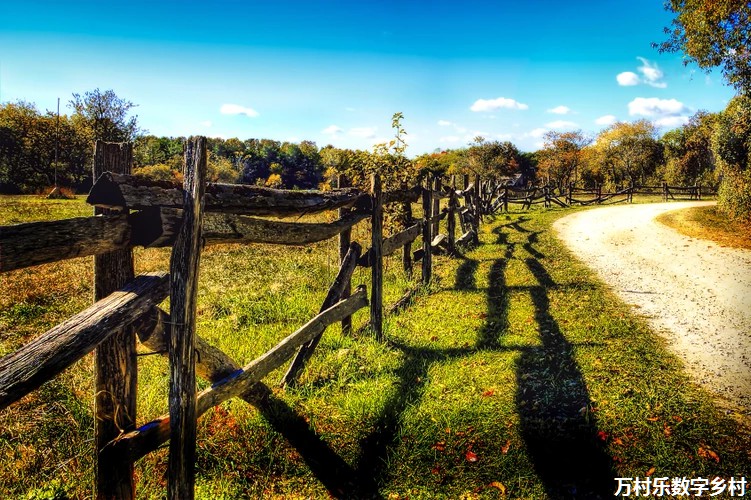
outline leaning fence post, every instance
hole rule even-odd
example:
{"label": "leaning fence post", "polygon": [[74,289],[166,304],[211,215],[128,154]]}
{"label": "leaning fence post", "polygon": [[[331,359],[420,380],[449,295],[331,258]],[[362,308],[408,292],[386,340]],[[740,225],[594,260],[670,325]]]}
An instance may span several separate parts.
{"label": "leaning fence post", "polygon": [[371,221],[372,219],[371,264],[372,264],[371,271],[372,278],[371,283],[371,324],[377,340],[382,340],[383,336],[383,257],[382,253],[383,235],[383,223],[382,188],[380,176],[377,174],[373,174],[371,180],[372,212]]}
{"label": "leaning fence post", "polygon": [[[344,260],[349,250],[351,239],[351,229],[348,229],[340,233],[339,238],[339,253],[340,265]],[[352,323],[352,317],[348,316],[341,321],[342,334],[347,335],[351,333]],[[348,186],[348,181],[343,173],[338,175],[338,186],[340,189]],[[351,281],[347,281],[341,297],[343,299],[349,297],[351,292]],[[346,208],[341,208],[339,211],[339,217],[342,218],[350,211]]]}
{"label": "leaning fence post", "polygon": [[[403,247],[402,257],[403,269],[407,277],[411,279],[413,266],[412,257],[412,241],[408,241]],[[412,206],[409,201],[405,201],[402,205],[404,221],[405,221],[405,228],[412,224]],[[402,183],[402,188],[406,190],[407,186],[406,182]]]}
{"label": "leaning fence post", "polygon": [[185,157],[183,207],[183,221],[174,245],[170,265],[170,317],[172,322],[169,353],[170,367],[169,411],[170,417],[170,434],[168,480],[168,499],[173,500],[194,499],[196,434],[195,325],[197,291],[201,246],[201,232],[207,164],[206,138],[190,138],[186,144]]}
{"label": "leaning fence post", "polygon": [[[133,465],[128,461],[105,455],[101,453],[105,445],[124,431],[133,430],[136,419],[137,369],[135,336],[132,328],[126,328],[104,342],[95,350],[95,444],[97,453],[96,476],[96,498],[108,498],[127,499],[135,497],[135,487],[133,479]],[[94,256],[94,301],[102,300],[134,278],[133,250],[117,250]],[[132,143],[117,144],[97,141],[95,145],[93,172],[94,181],[105,171],[130,175],[132,164]],[[110,213],[108,209],[94,208],[94,215]]]}
{"label": "leaning fence post", "polygon": [[432,253],[431,244],[432,240],[430,219],[432,215],[432,193],[430,181],[426,179],[426,187],[423,191],[423,218],[424,218],[422,235],[423,241],[422,274],[422,283],[427,284],[431,281],[432,275]]}
{"label": "leaning fence post", "polygon": [[504,211],[508,213],[509,199],[509,189],[508,185],[504,185],[503,203]]}

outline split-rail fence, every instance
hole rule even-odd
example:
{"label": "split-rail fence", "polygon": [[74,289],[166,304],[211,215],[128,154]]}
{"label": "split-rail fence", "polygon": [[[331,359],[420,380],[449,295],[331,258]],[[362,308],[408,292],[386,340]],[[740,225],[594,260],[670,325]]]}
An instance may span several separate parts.
{"label": "split-rail fence", "polygon": [[[96,498],[135,498],[133,463],[169,440],[168,498],[193,499],[196,419],[211,408],[234,396],[253,402],[258,381],[292,359],[281,383],[293,385],[326,328],[337,321],[350,331],[352,313],[370,305],[369,327],[379,340],[383,335],[383,257],[401,250],[404,270],[411,273],[413,262],[421,260],[421,281],[428,284],[432,277],[432,256],[436,251],[455,252],[457,246],[477,241],[478,226],[488,198],[479,194],[490,185],[464,177],[462,190],[456,190],[456,179],[448,187],[437,177],[410,189],[383,191],[379,175],[373,175],[370,193],[349,187],[328,191],[288,191],[255,186],[206,183],[206,139],[192,137],[185,146],[184,185],[147,181],[131,176],[132,145],[96,142],[94,160],[94,185],[86,201],[94,207],[94,216],[0,227],[0,272],[84,256],[94,255],[94,304],[0,359],[0,409],[7,407],[95,350],[95,404]],[[339,237],[340,268],[317,315],[260,357],[242,366],[197,335],[195,326],[197,285],[202,246],[220,243],[256,243],[302,245]],[[137,384],[136,339],[146,348],[169,356],[170,382],[168,414],[138,426],[135,412]],[[172,247],[169,271],[134,276],[133,247]],[[402,203],[411,221],[405,230],[383,238],[383,206],[390,203]],[[288,222],[271,219],[336,210],[339,218],[331,223]],[[366,251],[350,237],[353,225],[369,220],[372,238]],[[351,291],[350,282],[356,266],[371,267],[370,297],[362,285]],[[196,374],[212,382],[212,387],[196,393]],[[422,201],[422,218],[412,219],[411,204]],[[447,217],[447,234],[438,234],[438,222]],[[167,296],[171,299],[169,314],[158,306]],[[413,253],[412,244],[421,235],[423,246]],[[409,302],[409,293],[395,304],[395,308]],[[439,211],[441,198],[448,198],[447,206]],[[457,239],[457,214],[461,231]]]}

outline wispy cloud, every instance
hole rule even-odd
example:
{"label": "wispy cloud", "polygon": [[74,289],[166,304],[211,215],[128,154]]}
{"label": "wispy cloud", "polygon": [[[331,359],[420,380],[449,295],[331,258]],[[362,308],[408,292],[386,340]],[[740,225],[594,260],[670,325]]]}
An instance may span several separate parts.
{"label": "wispy cloud", "polygon": [[563,115],[569,114],[571,113],[571,109],[566,106],[562,105],[555,107],[547,110],[548,113]]}
{"label": "wispy cloud", "polygon": [[619,73],[616,77],[618,84],[622,86],[633,86],[641,84],[645,84],[657,88],[667,88],[667,83],[662,80],[664,76],[663,72],[656,63],[642,57],[636,57],[643,64],[636,69],[642,75],[629,71]]}
{"label": "wispy cloud", "polygon": [[220,108],[220,113],[228,115],[245,115],[249,117],[255,117],[260,116],[258,112],[252,108],[243,106],[236,104],[223,104]]}
{"label": "wispy cloud", "polygon": [[528,105],[509,98],[500,97],[493,99],[477,99],[470,108],[471,111],[478,112],[486,112],[495,111],[502,108],[524,110],[528,109]]}

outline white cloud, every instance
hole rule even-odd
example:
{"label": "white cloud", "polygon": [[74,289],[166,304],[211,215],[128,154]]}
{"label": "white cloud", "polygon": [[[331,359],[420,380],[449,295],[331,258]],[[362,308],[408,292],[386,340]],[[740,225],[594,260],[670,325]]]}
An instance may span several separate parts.
{"label": "white cloud", "polygon": [[223,104],[220,108],[220,114],[235,115],[243,114],[249,117],[256,117],[260,114],[255,110],[251,108],[242,106],[237,104]]}
{"label": "white cloud", "polygon": [[615,77],[619,85],[624,86],[633,86],[641,84],[645,84],[657,88],[667,88],[667,83],[662,80],[664,74],[657,64],[642,57],[636,57],[643,64],[636,69],[642,75],[640,76],[635,73],[630,71],[620,73]]}
{"label": "white cloud", "polygon": [[208,120],[206,121],[204,121],[200,122],[200,125],[207,128],[212,126],[212,121]]}
{"label": "white cloud", "polygon": [[348,134],[355,137],[371,139],[376,137],[376,127],[357,127],[349,130]]}
{"label": "white cloud", "polygon": [[670,99],[648,98],[638,97],[628,103],[629,114],[632,116],[639,116],[660,118],[670,116],[677,116],[689,112],[688,108],[682,103],[674,99]]}
{"label": "white cloud", "polygon": [[642,57],[636,57],[644,64],[637,69],[643,76],[643,82],[651,86],[658,88],[666,88],[667,84],[661,81],[664,75],[656,63],[653,63]]}
{"label": "white cloud", "polygon": [[574,122],[562,120],[557,120],[546,124],[545,126],[551,129],[566,129],[577,128],[578,124]]}
{"label": "white cloud", "polygon": [[470,108],[471,111],[478,112],[485,112],[494,111],[503,108],[524,110],[528,109],[528,105],[516,101],[516,100],[509,98],[499,97],[495,99],[478,99]]}
{"label": "white cloud", "polygon": [[621,72],[616,77],[619,85],[624,86],[634,86],[640,84],[640,79],[638,75],[632,72]]}
{"label": "white cloud", "polygon": [[603,125],[607,126],[612,124],[616,122],[617,120],[616,116],[612,115],[605,115],[600,117],[595,120],[595,123],[599,125]]}
{"label": "white cloud", "polygon": [[344,131],[339,127],[335,125],[330,125],[320,132],[327,135],[331,135],[334,136]]}
{"label": "white cloud", "polygon": [[440,126],[446,127],[452,125],[452,122],[445,120],[440,120],[436,123]]}
{"label": "white cloud", "polygon": [[565,115],[571,113],[571,109],[566,106],[561,105],[547,110],[547,112],[555,114]]}
{"label": "white cloud", "polygon": [[455,136],[445,136],[439,138],[439,142],[442,143],[446,143],[453,144],[461,142],[461,137]]}

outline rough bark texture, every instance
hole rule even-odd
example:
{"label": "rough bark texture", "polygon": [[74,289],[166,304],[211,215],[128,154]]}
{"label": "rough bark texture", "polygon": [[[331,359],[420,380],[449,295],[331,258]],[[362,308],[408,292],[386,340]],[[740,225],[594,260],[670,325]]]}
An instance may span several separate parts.
{"label": "rough bark texture", "polygon": [[137,277],[124,287],[41,335],[15,352],[7,355],[0,360],[0,409],[5,407],[37,388],[92,351],[95,347],[109,338],[168,296],[169,282],[167,273],[154,273]]}
{"label": "rough bark texture", "polygon": [[171,424],[168,478],[168,496],[171,500],[190,499],[194,497],[195,474],[194,470],[196,441],[195,327],[196,304],[201,244],[201,230],[207,161],[206,138],[200,137],[188,140],[185,153],[185,181],[183,207],[183,223],[173,250],[170,263],[171,283],[170,303],[172,324],[172,333],[170,341],[170,378],[169,407]]}
{"label": "rough bark texture", "polygon": [[383,195],[380,175],[374,174],[371,181],[372,201],[372,213],[371,222],[372,222],[370,258],[371,258],[371,299],[370,322],[375,334],[377,340],[382,340],[383,336],[383,226]]}
{"label": "rough bark texture", "polygon": [[[351,239],[351,229],[346,229],[339,234],[339,252],[340,264],[343,263],[349,251]],[[341,323],[342,332],[345,336],[351,334],[352,322],[352,317],[345,317]],[[351,280],[345,284],[340,298],[348,298],[351,292]],[[338,180],[338,185],[340,189],[348,186],[348,181],[345,175],[339,173]],[[339,208],[339,215],[340,219],[346,216],[349,210],[346,208]]]}
{"label": "rough bark texture", "polygon": [[[423,193],[423,213],[424,221],[422,230],[423,230],[422,239],[423,237],[422,270],[422,280],[423,284],[428,284],[432,278],[432,257],[430,244],[432,240],[431,233],[431,226],[430,221],[432,213],[432,192],[429,188],[430,186],[428,181],[428,189],[425,189]],[[414,260],[418,260],[416,256]]]}
{"label": "rough bark texture", "polygon": [[[287,216],[318,212],[353,205],[360,201],[367,201],[367,195],[355,189],[346,189],[329,192],[281,190],[249,185],[209,183],[206,188],[205,197],[205,211],[250,215]],[[178,184],[140,179],[136,177],[107,173],[98,178],[87,199],[90,204],[103,207],[140,209],[150,207],[183,208],[183,189]]]}
{"label": "rough bark texture", "polygon": [[[136,421],[136,402],[137,368],[135,345],[135,337],[132,330],[124,328],[99,345],[95,354],[95,448],[98,453],[111,440],[124,430],[132,430]],[[133,255],[129,248],[98,254],[94,260],[94,302],[103,299],[133,279],[134,275]],[[97,462],[96,484],[97,498],[134,499],[133,465],[114,456],[110,462],[99,455]],[[96,141],[93,169],[94,179],[106,170],[128,175],[133,164],[132,143],[119,144]],[[112,213],[102,209],[94,209],[94,215],[107,215]]]}
{"label": "rough bark texture", "polygon": [[[395,234],[383,240],[382,249],[382,253],[383,257],[391,255],[399,249],[411,244],[421,233],[422,229],[422,220],[416,224],[401,232]],[[363,254],[358,261],[358,266],[365,267],[371,267],[372,259],[372,249],[368,249],[368,251]]]}

